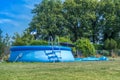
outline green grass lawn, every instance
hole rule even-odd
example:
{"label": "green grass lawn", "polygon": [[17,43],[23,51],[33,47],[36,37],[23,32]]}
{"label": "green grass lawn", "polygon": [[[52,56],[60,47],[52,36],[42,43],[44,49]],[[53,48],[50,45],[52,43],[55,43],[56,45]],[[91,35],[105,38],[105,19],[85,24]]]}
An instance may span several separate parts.
{"label": "green grass lawn", "polygon": [[94,62],[80,62],[64,63],[0,63],[0,80],[120,80],[120,61],[118,60],[114,60],[116,61],[106,61],[100,62],[102,61]]}

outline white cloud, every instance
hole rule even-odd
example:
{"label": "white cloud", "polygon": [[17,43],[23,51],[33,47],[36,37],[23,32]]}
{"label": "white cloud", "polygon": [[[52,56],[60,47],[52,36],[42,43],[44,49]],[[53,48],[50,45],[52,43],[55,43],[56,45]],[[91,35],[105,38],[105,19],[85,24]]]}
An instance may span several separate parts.
{"label": "white cloud", "polygon": [[17,27],[18,26],[19,26],[18,22],[14,21],[10,19],[0,19],[0,24],[10,24]]}
{"label": "white cloud", "polygon": [[40,0],[25,0],[23,1],[27,4],[24,4],[25,7],[29,9],[33,9],[35,4],[38,4],[42,1]]}
{"label": "white cloud", "polygon": [[1,23],[11,22],[11,20],[9,19],[0,19],[0,23],[3,24]]}
{"label": "white cloud", "polygon": [[7,12],[0,12],[1,15],[7,15],[5,16],[15,17],[15,15]]}
{"label": "white cloud", "polygon": [[41,2],[43,0],[23,0],[24,2],[32,4]]}
{"label": "white cloud", "polygon": [[27,8],[32,10],[34,7],[34,5],[25,4],[24,6]]}
{"label": "white cloud", "polygon": [[17,19],[18,19],[31,20],[31,15],[23,14],[21,14],[17,15],[19,14],[15,14],[8,12],[10,13],[6,12],[0,12],[1,15],[5,15],[12,18]]}
{"label": "white cloud", "polygon": [[31,20],[31,17],[33,16],[29,15],[25,15],[21,14],[23,15],[18,15],[18,18],[21,19],[27,20]]}

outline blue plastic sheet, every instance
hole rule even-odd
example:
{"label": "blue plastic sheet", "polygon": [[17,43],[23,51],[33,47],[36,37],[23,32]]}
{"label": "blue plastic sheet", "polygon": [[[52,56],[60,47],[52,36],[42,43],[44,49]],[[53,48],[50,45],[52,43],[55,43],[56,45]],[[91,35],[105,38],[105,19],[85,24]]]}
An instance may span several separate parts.
{"label": "blue plastic sheet", "polygon": [[79,58],[75,58],[75,61],[108,61],[108,58],[104,56],[102,56],[98,58],[96,57],[91,57]]}

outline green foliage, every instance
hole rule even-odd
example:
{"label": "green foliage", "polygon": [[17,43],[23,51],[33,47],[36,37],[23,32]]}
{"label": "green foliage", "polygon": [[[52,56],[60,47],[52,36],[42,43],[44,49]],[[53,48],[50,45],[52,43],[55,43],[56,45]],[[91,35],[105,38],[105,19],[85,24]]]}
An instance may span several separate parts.
{"label": "green foliage", "polygon": [[25,32],[21,35],[17,33],[16,32],[14,36],[13,37],[14,42],[13,40],[12,44],[14,46],[20,46],[25,45],[29,45],[32,40],[34,40],[34,36],[32,35],[30,35],[30,33],[26,31],[27,32]]}
{"label": "green foliage", "polygon": [[[14,46],[18,46],[27,45],[27,43],[25,43],[25,42],[22,37],[23,36],[21,36],[17,33],[16,32],[14,37],[13,35],[13,39],[16,40],[11,44]],[[27,37],[26,36],[26,38],[27,38]]]}
{"label": "green foliage", "polygon": [[82,55],[86,57],[89,56],[95,55],[95,49],[93,45],[94,44],[90,44],[92,43],[88,40],[90,39],[83,38],[78,40],[77,40],[75,44],[76,44],[76,48],[81,51],[82,51]]}
{"label": "green foliage", "polygon": [[48,44],[47,41],[41,40],[32,40],[29,45],[47,45]]}
{"label": "green foliage", "polygon": [[59,42],[66,42],[71,43],[73,42],[69,39],[71,38],[65,37],[59,37]]}
{"label": "green foliage", "polygon": [[119,57],[120,55],[120,48],[117,53],[118,55]]}
{"label": "green foliage", "polygon": [[[38,35],[40,35],[42,39],[46,39],[47,40],[49,36],[51,36],[55,37],[56,35],[59,36],[67,36],[69,35],[71,40],[74,42],[78,39],[82,37],[87,38],[91,38],[91,39],[93,43],[102,42],[106,40],[107,38],[111,38],[115,39],[119,37],[118,32],[119,34],[120,24],[120,13],[119,15],[120,4],[119,0],[99,0],[101,1],[95,0],[65,0],[62,4],[62,1],[60,0],[43,0],[40,4],[36,5],[32,12],[35,15],[32,20],[28,29],[28,30],[33,31],[31,30],[37,29],[38,31]],[[102,36],[102,40],[101,38]]]}
{"label": "green foliage", "polygon": [[120,48],[120,42],[116,43],[118,44],[117,47],[119,50]]}
{"label": "green foliage", "polygon": [[116,40],[117,44],[117,49],[120,49],[120,39],[118,39]]}
{"label": "green foliage", "polygon": [[94,41],[96,37],[97,36],[93,35],[99,31],[98,28],[98,21],[97,21],[99,17],[100,16],[96,16],[96,14],[98,14],[97,10],[96,9],[98,5],[98,4],[97,0],[96,1],[94,0],[78,0],[80,1],[76,0],[65,0],[64,5],[65,10],[67,11],[64,16],[65,16],[66,22],[67,22],[66,24],[68,27],[70,32],[71,38],[74,42],[75,41],[80,38],[83,37],[87,38],[89,37],[94,38]]}
{"label": "green foliage", "polygon": [[77,47],[72,47],[72,52],[75,58],[76,56],[77,58],[76,48]]}
{"label": "green foliage", "polygon": [[104,43],[104,45],[105,49],[110,50],[116,49],[117,47],[117,42],[113,39],[107,39]]}
{"label": "green foliage", "polygon": [[30,32],[25,32],[23,33],[25,34],[21,35],[17,33],[15,35],[13,38],[15,40],[12,45],[15,46],[29,45],[47,45],[47,42],[44,40],[35,40],[34,35],[27,34]]}
{"label": "green foliage", "polygon": [[38,31],[37,35],[38,34],[39,36],[40,34],[42,39],[46,39],[46,41],[49,37],[50,36],[55,37],[56,35],[60,36],[60,35],[64,36],[62,35],[66,35],[68,30],[67,30],[65,26],[64,28],[64,21],[65,23],[64,19],[65,20],[62,14],[62,8],[63,10],[62,5],[63,7],[61,0],[41,0],[43,1],[39,4],[35,6],[37,7],[32,11],[35,16],[33,18],[31,23],[30,24],[29,30],[31,31],[35,29],[39,30]]}
{"label": "green foliage", "polygon": [[110,51],[106,50],[104,50],[102,51],[104,56],[110,56],[111,52],[110,54]]}
{"label": "green foliage", "polygon": [[104,48],[105,47],[101,44],[94,44],[95,49],[98,50],[103,50]]}
{"label": "green foliage", "polygon": [[117,40],[118,38],[120,39],[119,33],[120,25],[120,1],[118,0],[63,0],[65,1],[57,0],[42,0],[42,2],[34,6],[36,7],[32,10],[33,15],[34,14],[33,18],[30,23],[30,27],[26,30],[30,32],[28,33],[23,35],[24,36],[22,40],[23,42],[24,40],[25,44],[29,44],[29,43],[32,38],[27,36],[30,34],[31,30],[32,31],[36,29],[37,31],[36,37],[37,36],[43,40],[48,40],[49,36],[52,36],[53,38],[56,36],[60,36],[62,37],[69,36],[71,41],[74,42],[75,42],[80,38],[87,38],[91,39],[92,42],[95,43],[99,42],[103,44],[104,42],[107,38]]}
{"label": "green foliage", "polygon": [[20,39],[18,39],[14,42],[13,43],[12,45],[15,46],[19,46],[28,45]]}
{"label": "green foliage", "polygon": [[4,46],[2,34],[2,30],[0,28],[0,58],[2,54],[4,49],[3,48]]}
{"label": "green foliage", "polygon": [[118,12],[118,11],[120,8],[120,4],[119,0],[113,0],[115,1],[111,0],[103,0],[99,3],[101,4],[101,8],[100,9],[102,10],[100,10],[103,15],[104,19],[105,19],[104,22],[103,26],[105,27],[103,27],[104,31],[103,29],[104,38],[103,36],[104,40],[105,40],[109,38],[109,39],[113,38],[111,39],[119,38],[119,34],[118,36],[120,26],[118,25],[120,25],[119,20],[120,22],[120,16]]}
{"label": "green foliage", "polygon": [[7,33],[5,37],[2,36],[2,30],[0,28],[0,60],[3,60],[5,56],[6,57],[9,53],[10,42],[10,38],[8,34]]}

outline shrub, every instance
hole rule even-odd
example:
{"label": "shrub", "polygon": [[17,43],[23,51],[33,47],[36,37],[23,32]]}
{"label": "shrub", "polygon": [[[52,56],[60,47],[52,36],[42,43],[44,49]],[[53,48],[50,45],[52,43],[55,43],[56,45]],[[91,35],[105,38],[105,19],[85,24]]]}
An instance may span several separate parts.
{"label": "shrub", "polygon": [[41,40],[32,40],[29,45],[47,45],[48,44],[47,41]]}
{"label": "shrub", "polygon": [[106,41],[105,39],[104,45],[105,49],[110,50],[116,49],[117,47],[117,42],[113,39],[107,39]]}
{"label": "shrub", "polygon": [[120,48],[120,43],[116,43],[118,44],[117,47],[119,50]]}
{"label": "shrub", "polygon": [[12,45],[15,46],[19,46],[26,45],[26,43],[20,39],[18,40],[15,41],[15,43],[14,41]]}
{"label": "shrub", "polygon": [[120,39],[116,40],[117,42],[117,49],[120,49]]}
{"label": "shrub", "polygon": [[106,50],[103,50],[103,55],[106,56],[110,56],[110,51]]}
{"label": "shrub", "polygon": [[110,56],[111,55],[109,50],[96,50],[97,52],[97,54],[105,56]]}
{"label": "shrub", "polygon": [[82,51],[82,55],[86,57],[88,56],[92,56],[95,55],[95,46],[94,48],[93,44],[91,44],[90,40],[85,38],[81,38],[83,39],[78,39],[75,44],[76,44],[76,48],[80,51]]}
{"label": "shrub", "polygon": [[118,55],[119,57],[120,55],[120,51],[119,49],[117,53]]}
{"label": "shrub", "polygon": [[103,45],[101,44],[94,44],[95,49],[98,50],[103,50]]}
{"label": "shrub", "polygon": [[66,42],[71,43],[73,42],[69,39],[71,38],[65,37],[60,37],[59,40],[59,42]]}

